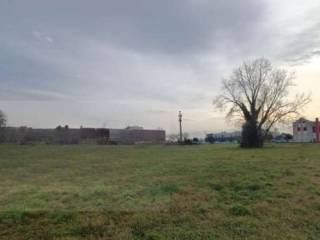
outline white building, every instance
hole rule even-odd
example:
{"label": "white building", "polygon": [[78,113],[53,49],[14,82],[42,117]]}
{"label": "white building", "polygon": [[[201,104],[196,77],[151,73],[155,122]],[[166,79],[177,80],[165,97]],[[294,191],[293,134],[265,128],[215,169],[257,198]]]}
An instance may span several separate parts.
{"label": "white building", "polygon": [[310,121],[304,118],[301,118],[299,119],[293,123],[293,140],[296,142],[319,142],[319,130],[320,132],[319,122],[317,118],[316,121]]}

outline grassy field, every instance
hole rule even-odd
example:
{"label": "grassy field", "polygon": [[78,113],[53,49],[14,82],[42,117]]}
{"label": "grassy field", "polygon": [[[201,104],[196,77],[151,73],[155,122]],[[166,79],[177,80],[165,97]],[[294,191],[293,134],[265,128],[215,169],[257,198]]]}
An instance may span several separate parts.
{"label": "grassy field", "polygon": [[243,150],[234,145],[170,146],[112,146],[78,145],[70,146],[38,145],[28,146],[0,145],[0,239],[150,239],[262,239],[320,239],[320,145],[280,144],[257,150]]}

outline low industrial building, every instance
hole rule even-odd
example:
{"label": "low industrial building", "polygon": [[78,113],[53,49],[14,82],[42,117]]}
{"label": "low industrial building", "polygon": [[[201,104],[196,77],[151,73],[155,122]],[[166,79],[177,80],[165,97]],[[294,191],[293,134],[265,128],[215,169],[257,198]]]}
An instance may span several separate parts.
{"label": "low industrial building", "polygon": [[163,130],[156,130],[136,129],[109,129],[109,140],[114,142],[123,143],[164,143],[166,138],[165,131]]}
{"label": "low industrial building", "polygon": [[152,130],[140,128],[135,128],[129,127],[124,129],[109,129],[105,128],[101,129],[87,128],[81,128],[80,133],[81,139],[99,139],[103,138],[107,142],[122,143],[126,144],[143,143],[164,143],[165,141],[166,135],[164,130]]}
{"label": "low industrial building", "polygon": [[17,128],[11,127],[6,129],[7,140],[10,142],[44,142],[51,143],[49,142],[64,144],[74,144],[82,142],[98,142],[101,144],[116,143],[125,144],[148,143],[164,143],[166,138],[166,134],[164,130],[151,130],[135,127],[129,127],[124,129],[94,128],[76,128],[60,127],[60,126],[55,129],[38,129],[23,127]]}

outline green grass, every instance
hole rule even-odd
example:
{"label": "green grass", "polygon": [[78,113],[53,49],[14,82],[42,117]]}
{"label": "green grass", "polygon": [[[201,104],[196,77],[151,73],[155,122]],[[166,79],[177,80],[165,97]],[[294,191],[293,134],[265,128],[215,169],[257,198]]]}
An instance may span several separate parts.
{"label": "green grass", "polygon": [[0,239],[150,239],[260,239],[304,239],[313,240],[320,239],[320,145],[279,144],[256,150],[243,150],[234,145],[168,146],[139,145],[133,146],[109,146],[81,145],[67,146],[45,145],[17,146],[13,145],[0,145]]}

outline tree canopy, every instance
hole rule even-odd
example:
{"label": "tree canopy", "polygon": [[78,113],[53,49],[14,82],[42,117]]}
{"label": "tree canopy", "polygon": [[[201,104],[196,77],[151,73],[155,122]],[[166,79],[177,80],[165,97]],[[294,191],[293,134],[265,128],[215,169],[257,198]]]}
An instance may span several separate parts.
{"label": "tree canopy", "polygon": [[0,128],[3,127],[7,126],[6,125],[6,121],[7,121],[5,114],[4,115],[3,111],[0,110]]}
{"label": "tree canopy", "polygon": [[261,147],[263,144],[263,137],[277,122],[285,122],[300,114],[300,110],[311,101],[310,95],[303,94],[298,94],[291,98],[290,94],[290,90],[294,85],[294,74],[282,69],[274,68],[269,60],[261,58],[250,62],[245,62],[238,68],[234,70],[232,75],[222,81],[222,93],[215,98],[214,103],[216,107],[227,111],[227,117],[240,120],[243,124],[241,145],[244,147]]}

